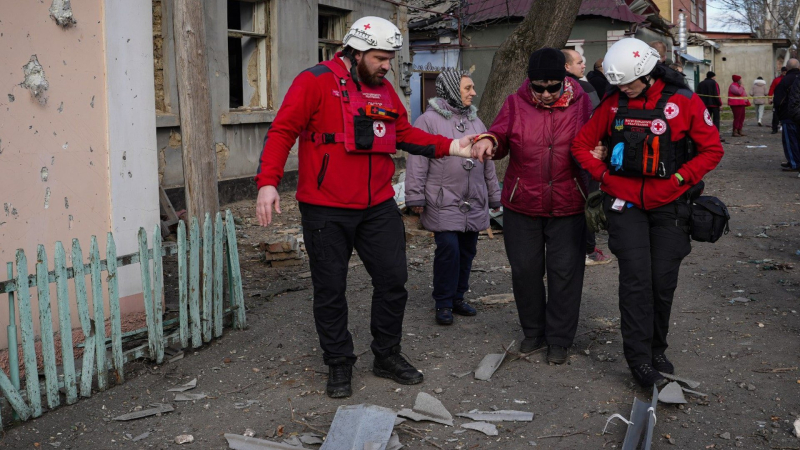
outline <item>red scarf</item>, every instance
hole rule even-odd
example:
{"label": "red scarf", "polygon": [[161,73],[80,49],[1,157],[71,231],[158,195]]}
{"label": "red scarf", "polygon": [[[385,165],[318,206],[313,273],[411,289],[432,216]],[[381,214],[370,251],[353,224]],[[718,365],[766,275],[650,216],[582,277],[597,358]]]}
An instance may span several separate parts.
{"label": "red scarf", "polygon": [[530,86],[531,96],[534,104],[539,107],[546,108],[566,108],[571,102],[574,96],[573,81],[569,78],[565,78],[561,96],[554,102],[550,104],[546,104],[537,98],[536,94]]}

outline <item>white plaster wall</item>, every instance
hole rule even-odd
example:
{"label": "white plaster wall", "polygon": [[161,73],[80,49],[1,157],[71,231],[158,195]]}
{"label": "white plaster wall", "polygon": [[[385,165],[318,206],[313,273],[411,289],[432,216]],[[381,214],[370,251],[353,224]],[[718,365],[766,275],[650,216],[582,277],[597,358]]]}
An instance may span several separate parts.
{"label": "white plaster wall", "polygon": [[[106,0],[104,11],[105,51],[106,57],[109,170],[111,201],[111,227],[115,237],[118,255],[138,252],[137,232],[141,226],[148,230],[150,247],[154,227],[159,221],[158,170],[156,138],[155,103],[152,38],[152,6],[150,2]],[[120,271],[120,297],[132,296],[142,292],[138,265],[131,265]],[[142,309],[131,299],[122,299],[123,310]]]}

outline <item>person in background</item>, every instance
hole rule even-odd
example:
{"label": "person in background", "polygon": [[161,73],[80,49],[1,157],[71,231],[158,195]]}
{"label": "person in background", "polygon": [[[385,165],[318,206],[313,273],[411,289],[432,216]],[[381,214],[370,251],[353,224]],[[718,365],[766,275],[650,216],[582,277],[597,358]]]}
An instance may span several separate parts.
{"label": "person in background", "polygon": [[593,85],[587,81],[581,80],[583,79],[586,66],[584,58],[576,51],[571,49],[563,49],[561,50],[565,57],[565,65],[567,76],[573,79],[579,83],[584,91],[589,97],[593,109],[600,103],[600,99]]}
{"label": "person in background", "polygon": [[[420,215],[422,224],[426,230],[433,231],[436,245],[433,264],[433,298],[435,302],[435,321],[441,325],[453,324],[453,315],[474,316],[478,313],[463,297],[469,288],[469,280],[473,259],[476,254],[479,231],[489,228],[489,209],[500,209],[500,190],[493,160],[482,161],[447,157],[436,160],[409,154],[406,165],[405,194],[407,205]],[[478,117],[473,101],[475,95],[474,84],[469,72],[453,69],[447,69],[438,75],[435,86],[437,97],[430,99],[428,109],[415,121],[414,126],[430,133],[457,139],[464,136],[484,133],[487,129]]]}
{"label": "person in background", "polygon": [[[567,76],[578,82],[584,90],[589,96],[592,106],[592,110],[597,107],[600,102],[600,98],[598,97],[592,84],[587,81],[580,80],[583,75],[585,68],[585,63],[582,57],[577,51],[570,49],[561,49],[566,61],[565,66],[567,72]],[[585,235],[586,249],[586,254],[585,265],[590,266],[610,263],[612,259],[604,254],[597,246],[595,233],[586,227]],[[599,183],[592,180],[585,171],[582,174],[583,183],[587,185],[587,195],[599,189]]]}
{"label": "person in background", "polygon": [[[720,129],[720,109],[722,104],[719,86],[715,79],[716,75],[713,71],[709,71],[705,80],[699,83],[697,90],[697,92],[710,114],[714,125],[719,132]],[[725,140],[721,138],[721,142],[725,142]]]}
{"label": "person in background", "polygon": [[764,114],[764,111],[767,100],[768,89],[766,85],[766,81],[760,75],[754,82],[750,92],[750,96],[753,97],[753,103],[756,107],[756,117],[758,126],[762,126],[762,118]]}
{"label": "person in background", "polygon": [[792,119],[788,110],[788,98],[791,87],[797,78],[800,78],[800,61],[794,58],[786,62],[787,73],[775,89],[774,94],[774,101],[773,110],[777,109],[778,114],[782,129],[782,140],[786,162],[781,164],[784,171],[795,171],[800,170],[800,142],[798,142],[798,127]]}
{"label": "person in background", "polygon": [[772,130],[772,134],[777,134],[779,129],[779,121],[780,123],[779,115],[776,110],[777,109],[773,102],[773,98],[775,89],[780,82],[786,74],[787,69],[785,66],[780,68],[780,75],[773,80],[770,86],[768,94],[769,98],[768,100],[768,104],[773,105],[772,122],[771,121]]}
{"label": "person in background", "polygon": [[[516,92],[508,96],[485,137],[479,136],[472,150],[484,154],[496,144],[495,160],[507,156],[511,159],[504,180],[501,201],[504,208],[504,242],[511,269],[513,292],[524,337],[520,346],[520,353],[528,353],[547,347],[547,361],[552,364],[565,364],[577,330],[584,274],[585,187],[579,184],[581,170],[570,153],[572,141],[591,114],[591,102],[578,83],[566,73],[564,53],[552,48],[543,48],[531,53],[526,79]],[[547,272],[547,287],[543,282]]]}
{"label": "person in background", "polygon": [[662,64],[666,63],[667,48],[665,43],[662,41],[657,40],[651,41],[648,45],[652,48],[656,49],[659,55],[658,62]]}
{"label": "person in background", "polygon": [[592,85],[595,89],[599,98],[602,99],[605,95],[606,89],[608,88],[609,84],[602,71],[602,66],[603,58],[599,58],[594,64],[593,70],[586,74],[586,78]]}
{"label": "person in background", "polygon": [[741,76],[734,74],[732,77],[732,83],[729,87],[728,92],[728,105],[730,106],[733,113],[733,126],[732,137],[743,137],[748,136],[741,131],[745,120],[745,108],[751,104],[746,97],[747,93],[741,82]]}

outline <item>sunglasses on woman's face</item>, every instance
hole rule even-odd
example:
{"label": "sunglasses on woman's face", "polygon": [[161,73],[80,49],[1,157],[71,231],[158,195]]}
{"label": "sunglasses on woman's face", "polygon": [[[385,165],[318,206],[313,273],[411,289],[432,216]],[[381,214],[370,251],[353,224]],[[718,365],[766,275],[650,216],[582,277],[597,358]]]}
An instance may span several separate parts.
{"label": "sunglasses on woman's face", "polygon": [[550,93],[555,93],[559,92],[562,88],[563,81],[549,86],[543,86],[531,83],[531,87],[533,91],[540,94],[546,91]]}

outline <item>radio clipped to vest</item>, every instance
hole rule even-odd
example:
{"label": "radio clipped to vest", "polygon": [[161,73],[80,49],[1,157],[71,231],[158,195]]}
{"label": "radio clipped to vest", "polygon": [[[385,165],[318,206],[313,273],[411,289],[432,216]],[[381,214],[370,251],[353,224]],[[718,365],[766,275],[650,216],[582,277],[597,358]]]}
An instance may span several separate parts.
{"label": "radio clipped to vest", "polygon": [[628,109],[628,98],[620,93],[618,111],[613,121],[610,141],[611,157],[607,164],[612,175],[635,177],[645,177],[668,178],[677,172],[682,165],[694,157],[694,144],[687,136],[678,140],[672,140],[664,109],[670,97],[678,91],[675,86],[667,85],[664,89],[655,109],[649,110]]}

